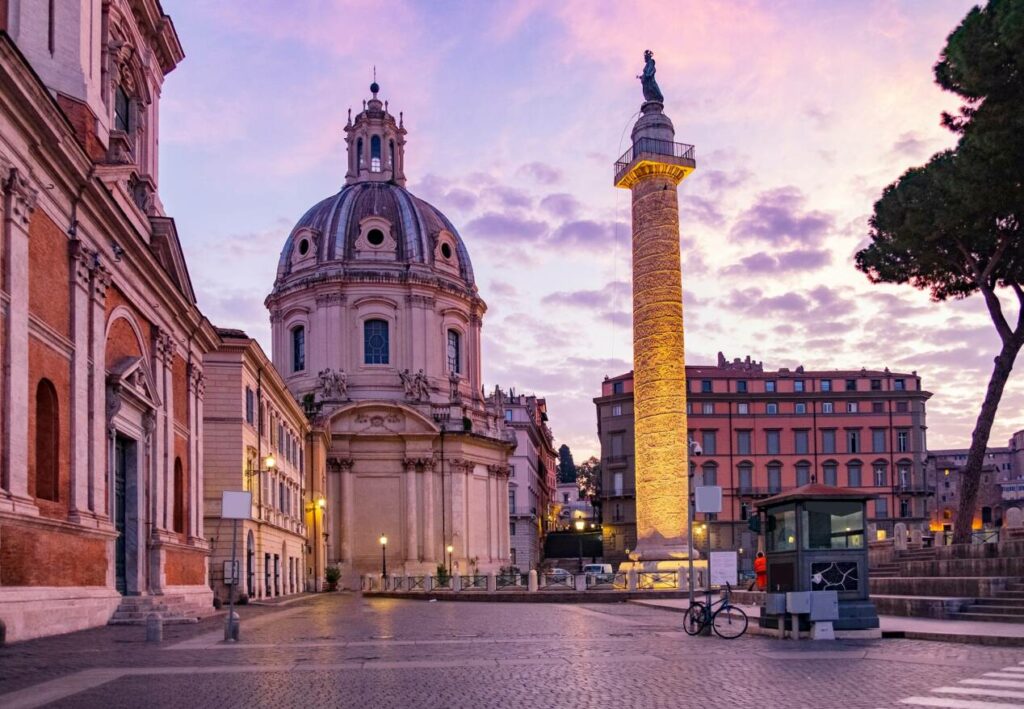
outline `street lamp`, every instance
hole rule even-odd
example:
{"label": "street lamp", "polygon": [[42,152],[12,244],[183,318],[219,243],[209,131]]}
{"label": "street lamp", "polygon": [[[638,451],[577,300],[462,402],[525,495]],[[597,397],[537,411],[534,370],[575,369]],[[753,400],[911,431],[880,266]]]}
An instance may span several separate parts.
{"label": "street lamp", "polygon": [[271,473],[276,467],[276,460],[272,454],[269,454],[262,459],[263,467],[258,469],[251,468],[244,473],[246,478],[250,479],[254,476],[258,476],[259,485],[258,504],[260,520],[263,516],[262,473]]}
{"label": "street lamp", "polygon": [[449,544],[446,549],[448,556],[448,574],[451,575],[452,569],[452,556],[454,549],[453,545]]}
{"label": "street lamp", "polygon": [[380,544],[382,549],[382,586],[387,575],[386,561],[386,557],[387,537],[382,533],[379,539]]}
{"label": "street lamp", "polygon": [[578,567],[581,572],[583,567],[582,562],[582,546],[583,532],[586,526],[586,522],[581,518],[577,518],[574,524],[577,532],[578,540]]}

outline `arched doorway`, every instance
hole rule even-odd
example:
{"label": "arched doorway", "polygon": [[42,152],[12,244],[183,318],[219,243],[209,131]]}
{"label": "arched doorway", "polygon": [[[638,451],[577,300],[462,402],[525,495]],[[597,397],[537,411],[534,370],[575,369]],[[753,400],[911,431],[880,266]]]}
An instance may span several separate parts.
{"label": "arched doorway", "polygon": [[255,597],[255,544],[253,532],[250,530],[247,535],[246,570],[246,582],[247,594],[249,598]]}

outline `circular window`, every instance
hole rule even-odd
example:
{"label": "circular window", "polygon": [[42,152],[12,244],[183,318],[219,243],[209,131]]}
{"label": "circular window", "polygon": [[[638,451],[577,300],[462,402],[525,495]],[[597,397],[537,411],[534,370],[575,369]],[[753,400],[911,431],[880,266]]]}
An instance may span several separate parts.
{"label": "circular window", "polygon": [[300,255],[304,256],[308,253],[309,249],[309,241],[306,239],[302,239],[299,244],[298,249]]}
{"label": "circular window", "polygon": [[450,259],[452,255],[452,251],[451,246],[447,243],[442,243],[440,250],[442,254],[445,259]]}
{"label": "circular window", "polygon": [[383,244],[384,240],[384,233],[379,229],[371,229],[367,234],[367,241],[374,246],[379,246]]}

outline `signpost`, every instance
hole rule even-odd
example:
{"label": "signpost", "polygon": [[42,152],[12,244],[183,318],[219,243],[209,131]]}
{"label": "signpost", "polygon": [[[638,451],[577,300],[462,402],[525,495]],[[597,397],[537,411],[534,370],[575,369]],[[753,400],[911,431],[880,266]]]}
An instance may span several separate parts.
{"label": "signpost", "polygon": [[237,540],[239,519],[251,519],[252,495],[250,491],[223,491],[222,496],[222,519],[229,519],[234,520],[232,534],[232,553],[230,566],[225,565],[225,572],[229,571],[231,580],[229,584],[227,575],[224,582],[229,585],[229,611],[225,628],[225,641],[238,641],[238,627],[234,609],[235,590],[238,580]]}
{"label": "signpost", "polygon": [[[722,488],[718,486],[694,486],[691,498],[691,504],[689,518],[689,532],[688,536],[689,552],[688,556],[689,596],[690,605],[694,605],[693,542],[693,532],[694,512],[719,514],[722,509]],[[693,467],[691,462],[691,480],[693,475],[692,471]],[[708,588],[712,585],[709,579]]]}

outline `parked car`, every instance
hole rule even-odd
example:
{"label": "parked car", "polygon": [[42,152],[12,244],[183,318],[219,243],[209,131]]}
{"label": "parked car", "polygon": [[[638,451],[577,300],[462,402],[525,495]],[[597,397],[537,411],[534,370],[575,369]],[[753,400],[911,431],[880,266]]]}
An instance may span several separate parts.
{"label": "parked car", "polygon": [[590,581],[590,585],[603,584],[609,584],[614,582],[615,575],[611,564],[603,563],[592,563],[584,565],[583,571],[587,576]]}

